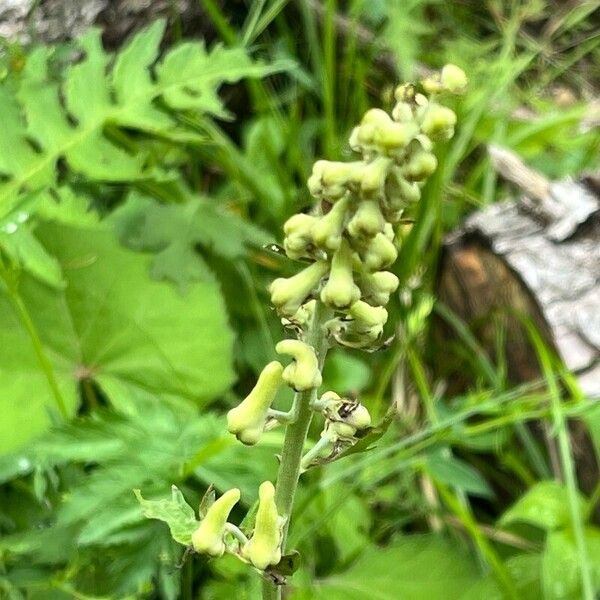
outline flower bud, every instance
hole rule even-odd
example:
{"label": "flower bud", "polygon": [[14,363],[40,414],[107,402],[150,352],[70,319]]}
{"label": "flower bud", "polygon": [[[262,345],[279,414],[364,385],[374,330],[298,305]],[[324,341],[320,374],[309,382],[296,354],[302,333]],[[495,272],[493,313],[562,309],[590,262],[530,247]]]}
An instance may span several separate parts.
{"label": "flower bud", "polygon": [[371,238],[383,230],[385,221],[380,209],[379,204],[376,200],[364,200],[359,205],[354,215],[347,225],[347,230],[350,235],[355,238]]}
{"label": "flower bud", "polygon": [[361,192],[364,197],[372,197],[380,195],[383,189],[389,169],[391,165],[391,160],[385,157],[378,157],[367,164],[363,170],[360,183]]}
{"label": "flower bud", "polygon": [[374,273],[365,272],[361,274],[359,281],[359,286],[364,300],[374,305],[384,306],[388,303],[390,295],[398,288],[399,282],[398,278],[393,273],[386,271],[379,271]]}
{"label": "flower bud", "polygon": [[366,269],[371,272],[378,271],[394,263],[397,257],[398,252],[393,242],[383,233],[378,233],[369,243],[362,255],[363,263]]}
{"label": "flower bud", "polygon": [[387,322],[388,314],[386,309],[380,306],[372,306],[363,301],[359,300],[351,306],[348,312],[354,319],[361,322],[361,324],[369,328],[378,325],[383,325]]}
{"label": "flower bud", "polygon": [[325,197],[334,201],[344,196],[349,186],[359,178],[363,166],[361,162],[348,163],[320,160],[314,164],[312,173],[308,181],[308,187],[311,195],[318,198]]}
{"label": "flower bud", "polygon": [[341,404],[343,399],[335,392],[331,391],[328,391],[321,395],[318,402],[324,409],[322,409],[326,416],[335,413]]}
{"label": "flower bud", "polygon": [[347,410],[347,414],[343,415],[343,421],[357,430],[361,430],[370,427],[371,421],[370,413],[366,407],[360,403],[355,403]]}
{"label": "flower bud", "polygon": [[391,223],[397,222],[401,217],[405,208],[412,203],[418,202],[422,193],[417,182],[408,182],[401,174],[397,167],[391,170],[386,182],[385,191],[382,204],[382,211],[386,219]]}
{"label": "flower bud", "polygon": [[357,126],[353,128],[353,129],[349,138],[349,145],[355,152],[359,152],[361,149],[361,144],[359,139],[360,127],[361,126]]}
{"label": "flower bud", "polygon": [[337,343],[352,348],[368,348],[375,347],[381,338],[383,331],[383,325],[376,325],[372,327],[366,326],[358,320],[335,317],[327,322],[326,328],[330,336],[334,338]]}
{"label": "flower bud", "polygon": [[398,102],[394,107],[392,111],[392,117],[396,122],[401,123],[409,123],[413,121],[414,117],[413,108],[411,104],[407,102]]}
{"label": "flower bud", "polygon": [[196,530],[192,533],[192,545],[195,551],[199,553],[206,554],[213,557],[219,557],[223,555],[225,551],[224,537],[227,520],[231,511],[234,506],[240,499],[240,490],[236,488],[226,491],[218,500],[212,504]]}
{"label": "flower bud", "polygon": [[287,316],[293,315],[299,308],[317,285],[322,277],[327,273],[328,267],[328,263],[324,261],[317,261],[290,278],[277,278],[270,285],[271,300],[273,304],[278,310],[280,314]]}
{"label": "flower bud", "polygon": [[284,247],[288,257],[295,260],[310,257],[310,250],[313,243],[311,232],[312,228],[317,221],[316,217],[302,213],[294,215],[288,219],[284,225],[284,232],[286,236],[284,240]]}
{"label": "flower bud", "polygon": [[421,150],[415,152],[409,161],[402,170],[403,175],[410,181],[423,181],[429,177],[434,172],[437,167],[437,159],[432,153]]}
{"label": "flower bud", "polygon": [[312,233],[314,243],[323,250],[332,252],[338,249],[341,243],[345,220],[351,201],[351,196],[348,195],[336,202],[328,213],[317,220],[314,226]]}
{"label": "flower bud", "polygon": [[366,125],[373,125],[377,127],[385,127],[391,123],[391,119],[387,112],[381,109],[374,108],[367,111],[364,115],[361,121],[361,126]]}
{"label": "flower bud", "polygon": [[418,127],[413,122],[397,123],[391,120],[385,127],[381,127],[376,130],[373,141],[384,153],[391,153],[405,148],[418,132]]}
{"label": "flower bud", "polygon": [[285,326],[294,326],[304,328],[310,323],[313,317],[316,304],[316,300],[313,299],[302,304],[294,314],[288,318],[282,318],[282,324]]}
{"label": "flower bud", "polygon": [[352,262],[352,251],[347,241],[342,239],[340,247],[333,255],[329,279],[321,291],[321,299],[323,303],[332,308],[342,309],[347,307],[360,298],[360,291],[353,281]]}
{"label": "flower bud", "polygon": [[435,94],[441,92],[444,88],[441,82],[439,73],[436,73],[420,82],[426,93],[431,94]]}
{"label": "flower bud", "polygon": [[257,511],[254,531],[252,537],[244,546],[241,554],[246,558],[258,569],[264,570],[270,565],[277,565],[281,559],[281,529],[282,519],[278,514],[274,498],[275,492],[273,484],[269,481],[264,481],[259,488],[259,503]]}
{"label": "flower bud", "polygon": [[275,349],[278,354],[289,355],[293,357],[293,362],[284,369],[282,376],[284,381],[297,391],[302,391],[321,386],[322,379],[316,355],[314,349],[306,343],[298,340],[287,339],[278,343]]}
{"label": "flower bud", "polygon": [[334,441],[338,439],[349,439],[353,438],[356,432],[356,428],[349,424],[339,421],[329,421],[327,425],[326,433],[330,440]]}
{"label": "flower bud", "polygon": [[369,412],[365,406],[358,402],[346,399],[340,399],[325,410],[325,415],[327,420],[324,434],[332,441],[340,438],[345,439],[354,438],[358,430],[362,430],[371,426],[371,418]]}
{"label": "flower bud", "polygon": [[278,361],[272,361],[264,367],[252,391],[238,406],[230,410],[227,415],[228,431],[236,436],[238,440],[247,445],[254,445],[259,441],[268,417],[268,411],[278,391],[282,381],[283,366]]}
{"label": "flower bud", "polygon": [[443,87],[450,92],[456,94],[463,93],[468,83],[466,75],[464,71],[455,65],[451,64],[446,64],[441,71],[441,82]]}
{"label": "flower bud", "polygon": [[437,104],[431,103],[424,113],[421,123],[421,130],[428,136],[435,140],[444,141],[450,139],[453,134],[456,121],[456,115],[451,109]]}

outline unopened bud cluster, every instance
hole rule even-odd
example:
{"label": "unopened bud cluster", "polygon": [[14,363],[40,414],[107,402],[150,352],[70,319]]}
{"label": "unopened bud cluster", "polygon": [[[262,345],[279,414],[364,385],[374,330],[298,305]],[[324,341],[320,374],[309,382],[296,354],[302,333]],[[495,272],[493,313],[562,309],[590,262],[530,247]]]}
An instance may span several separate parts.
{"label": "unopened bud cluster", "polygon": [[309,192],[318,201],[311,214],[295,214],[284,225],[284,248],[289,258],[311,262],[294,277],[275,279],[270,288],[272,302],[285,321],[297,325],[306,321],[307,304],[315,298],[334,311],[334,317],[328,324],[329,335],[339,344],[356,348],[374,348],[379,344],[388,315],[385,306],[400,282],[388,269],[397,259],[394,226],[399,222],[406,207],[420,199],[422,186],[438,165],[433,151],[434,143],[447,140],[453,135],[456,118],[455,112],[434,100],[438,92],[461,93],[466,85],[466,76],[457,66],[448,65],[421,84],[430,97],[416,91],[415,85],[400,85],[395,92],[396,103],[391,115],[380,109],[369,110],[350,136],[350,147],[362,156],[355,162],[316,161],[308,183]]}

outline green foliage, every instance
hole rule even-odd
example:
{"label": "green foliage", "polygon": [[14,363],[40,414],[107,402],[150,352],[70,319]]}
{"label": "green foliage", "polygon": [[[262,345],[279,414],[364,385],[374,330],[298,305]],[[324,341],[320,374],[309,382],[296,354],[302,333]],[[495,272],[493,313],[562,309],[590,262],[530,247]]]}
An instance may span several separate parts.
{"label": "green foliage", "polygon": [[[567,491],[563,485],[557,481],[542,481],[537,483],[532,487],[502,516],[501,523],[507,525],[517,522],[525,522],[545,530],[550,531],[563,528],[569,525],[571,520],[568,505]],[[580,497],[581,512],[585,512],[586,502]]]}
{"label": "green foliage", "polygon": [[460,549],[434,536],[408,536],[397,540],[385,548],[371,548],[365,551],[349,569],[316,582],[293,597],[300,599],[306,598],[340,600],[361,600],[366,597],[382,600],[437,598],[444,598],[450,600],[462,598],[465,591],[477,581],[477,575],[472,563]]}
{"label": "green foliage", "polygon": [[265,232],[223,210],[219,210],[206,198],[193,198],[184,205],[158,205],[149,198],[133,192],[124,205],[112,214],[120,240],[126,246],[139,251],[149,251],[154,254],[151,270],[153,278],[171,280],[185,293],[192,281],[212,280],[211,271],[196,250],[197,245],[211,253],[231,261],[245,256],[247,245],[261,246],[270,239]]}
{"label": "green foliage", "polygon": [[[108,228],[100,226],[84,228],[50,223],[38,226],[36,234],[47,252],[56,258],[62,269],[66,288],[59,290],[50,288],[25,275],[20,282],[20,295],[28,309],[56,375],[61,394],[72,415],[78,404],[78,384],[94,384],[119,408],[126,409],[134,395],[176,397],[204,404],[225,390],[233,380],[231,365],[232,340],[218,287],[213,277],[197,284],[185,298],[164,284],[147,281],[149,259],[121,248]],[[31,343],[9,304],[3,301],[0,311],[6,343],[2,347],[1,376],[5,397],[0,435],[2,451],[13,449],[49,425],[47,409],[53,402],[50,388],[44,382],[45,375],[32,352]],[[24,418],[23,405],[27,406],[28,416]],[[26,427],[18,427],[25,418]]]}
{"label": "green foliage", "polygon": [[185,500],[181,492],[176,486],[172,486],[172,499],[150,500],[144,499],[139,490],[134,490],[137,499],[142,507],[145,518],[155,519],[166,522],[168,524],[171,535],[173,539],[183,545],[187,545],[191,544],[193,531],[196,529],[199,523],[195,517],[194,511]]}
{"label": "green foliage", "polygon": [[[209,415],[202,419],[195,418],[192,407],[172,406],[155,399],[132,403],[129,416],[118,415],[113,411],[96,411],[93,416],[77,419],[71,424],[56,428],[17,454],[0,458],[0,473],[5,481],[16,476],[25,477],[18,486],[5,488],[1,496],[3,527],[13,532],[0,540],[0,553],[7,558],[9,565],[23,561],[39,569],[50,569],[61,562],[75,559],[76,551],[81,554],[74,572],[64,572],[57,581],[62,585],[74,585],[90,594],[133,594],[139,589],[162,585],[162,577],[178,580],[178,569],[182,548],[172,543],[166,526],[144,518],[142,508],[135,500],[132,489],[140,489],[145,497],[157,498],[175,481],[185,486],[184,490],[196,506],[200,496],[188,490],[195,477],[202,486],[213,482],[213,472],[226,472],[224,465],[241,464],[240,452],[224,434],[223,421]],[[169,519],[175,514],[179,517],[174,524],[179,541],[186,544],[195,522],[194,510],[184,500],[181,492],[173,490],[172,500],[143,500],[143,508],[154,516]],[[246,473],[249,483],[241,489],[252,488],[253,492],[266,475],[263,468],[254,475]],[[21,584],[26,588],[34,585],[30,575]],[[231,480],[217,482],[218,488],[231,486]],[[61,493],[60,487],[68,482],[69,494]],[[18,576],[8,567],[8,580]],[[244,501],[251,503],[254,498],[248,493]],[[165,597],[176,598],[177,594],[171,593]]]}
{"label": "green foliage", "polygon": [[[600,411],[587,405],[544,347],[538,353],[548,364],[543,382],[513,388],[504,351],[505,331],[498,325],[495,353],[482,348],[471,325],[444,311],[434,289],[442,240],[473,208],[505,198],[511,192],[490,167],[485,145],[492,142],[514,150],[550,178],[598,168],[599,129],[580,130],[599,82],[600,42],[593,19],[596,2],[443,3],[438,0],[322,2],[252,2],[242,16],[231,3],[202,2],[227,46],[180,39],[158,21],[115,53],[104,51],[95,29],[71,44],[43,47],[2,44],[0,95],[0,414],[0,596],[16,600],[230,598],[259,598],[261,580],[240,561],[186,559],[164,523],[146,520],[132,490],[168,509],[165,491],[176,484],[191,527],[199,501],[211,483],[219,493],[237,485],[243,494],[235,520],[254,504],[259,483],[274,478],[281,435],[272,431],[252,450],[232,444],[221,415],[252,385],[253,373],[269,360],[280,326],[267,304],[266,285],[275,275],[288,275],[289,263],[257,247],[278,241],[282,221],[308,204],[304,183],[316,154],[348,159],[348,131],[369,105],[387,108],[399,76],[452,61],[468,70],[472,86],[459,107],[459,135],[440,157],[440,172],[427,188],[416,222],[399,227],[402,246],[397,273],[402,282],[389,321],[405,323],[388,350],[357,359],[354,354],[335,354],[325,373],[326,385],[362,397],[377,426],[327,471],[317,468],[302,476],[290,540],[303,556],[300,568],[290,579],[296,598],[458,598],[466,600],[518,598],[591,599],[585,581],[600,590],[600,536],[594,518],[599,489],[584,498],[575,479],[554,482],[555,439],[568,440],[567,421],[584,423],[596,448],[600,448]],[[430,335],[440,315],[458,334],[458,342],[439,348]],[[548,443],[532,435],[527,423],[541,420],[551,433]],[[232,110],[241,114],[238,123],[216,124]],[[559,458],[573,467],[574,456],[562,445]],[[469,390],[456,396],[456,380],[468,382]],[[558,101],[565,89],[572,96],[567,106]],[[249,80],[221,93],[222,85]],[[250,59],[258,50],[265,62]]]}
{"label": "green foliage", "polygon": [[[91,30],[77,42],[84,56],[80,61],[66,68],[63,81],[56,81],[51,72],[52,48],[37,48],[28,55],[22,72],[10,86],[6,84],[0,88],[0,107],[8,125],[3,134],[0,171],[7,180],[0,186],[0,205],[3,215],[23,201],[28,194],[56,185],[58,159],[64,159],[70,171],[93,181],[117,182],[154,181],[158,182],[173,178],[174,174],[158,165],[133,137],[131,131],[152,137],[195,142],[202,140],[194,131],[180,125],[176,117],[176,111],[193,111],[198,114],[228,116],[216,91],[222,83],[236,81],[243,77],[264,76],[287,65],[265,66],[252,63],[244,49],[218,47],[209,53],[200,42],[185,42],[172,49],[157,62],[165,22],[159,21],[137,36],[112,61],[102,48],[99,30]],[[34,140],[40,151],[33,149],[27,140]]]}

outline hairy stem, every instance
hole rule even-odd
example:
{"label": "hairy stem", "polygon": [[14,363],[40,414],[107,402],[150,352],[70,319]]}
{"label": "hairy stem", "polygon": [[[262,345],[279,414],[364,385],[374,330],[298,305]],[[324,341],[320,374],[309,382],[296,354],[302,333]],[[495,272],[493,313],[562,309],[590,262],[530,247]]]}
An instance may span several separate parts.
{"label": "hairy stem", "polygon": [[[287,426],[276,484],[275,499],[277,509],[279,514],[286,517],[282,540],[282,554],[285,554],[285,546],[295,495],[300,474],[301,462],[305,443],[313,413],[311,405],[317,398],[317,388],[296,393],[295,404],[297,412],[297,417],[295,421]],[[323,328],[325,323],[331,316],[331,311],[318,300],[312,322],[306,336],[305,342],[314,348],[318,358],[321,370],[327,350],[327,339]],[[263,600],[277,600],[281,598],[281,588],[266,580],[263,585]]]}

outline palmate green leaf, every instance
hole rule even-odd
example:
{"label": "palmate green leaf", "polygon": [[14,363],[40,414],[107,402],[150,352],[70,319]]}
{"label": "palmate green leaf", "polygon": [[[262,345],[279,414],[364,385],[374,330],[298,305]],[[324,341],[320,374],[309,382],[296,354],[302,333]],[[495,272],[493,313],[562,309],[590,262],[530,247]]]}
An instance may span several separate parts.
{"label": "palmate green leaf", "polygon": [[166,279],[172,281],[184,292],[191,282],[212,279],[209,269],[196,250],[196,246],[227,259],[235,259],[245,255],[248,245],[259,246],[270,240],[268,234],[234,214],[221,209],[205,198],[195,197],[183,205],[160,205],[150,198],[134,192],[129,197],[127,202],[111,216],[122,244],[134,249],[155,252],[151,272],[155,279]]}
{"label": "palmate green leaf", "polygon": [[[505,512],[500,521],[500,525],[507,525],[516,522],[524,522],[548,531],[554,530],[569,526],[571,522],[571,516],[567,489],[563,484],[557,481],[542,481],[537,483],[532,487],[510,508]],[[581,512],[585,512],[586,502],[580,495],[579,499]]]}
{"label": "palmate green leaf", "polygon": [[[120,247],[110,230],[104,226],[77,227],[55,223],[38,226],[37,237],[43,245],[60,263],[67,284],[63,290],[52,289],[26,276],[21,281],[20,292],[41,339],[44,351],[52,364],[61,393],[69,411],[73,414],[78,404],[78,385],[84,379],[93,381],[110,396],[113,390],[127,391],[114,400],[123,409],[127,408],[129,395],[135,392],[143,396],[178,397],[204,404],[224,391],[233,380],[232,357],[232,338],[218,286],[214,280],[206,280],[192,287],[185,298],[166,284],[148,280],[147,273],[150,259]],[[3,337],[0,354],[0,453],[13,449],[48,427],[50,421],[48,413],[54,406],[54,400],[45,375],[33,350],[31,341],[9,302],[0,296],[0,327]]]}
{"label": "palmate green leaf", "polygon": [[[102,49],[100,29],[92,29],[77,42],[85,55],[79,62],[68,67],[62,83],[49,73],[49,62],[53,52],[52,47],[40,47],[31,52],[18,79],[0,84],[0,111],[3,116],[3,130],[0,136],[0,173],[4,177],[0,187],[0,217],[21,202],[22,196],[36,190],[56,186],[57,162],[62,158],[68,170],[94,181],[120,182],[152,179],[161,180],[171,175],[150,165],[146,156],[128,145],[127,149],[119,145],[109,131],[115,128],[123,135],[132,130],[144,135],[165,138],[173,136],[180,140],[181,127],[173,117],[174,111],[191,110],[199,114],[226,116],[217,92],[222,83],[236,81],[244,77],[263,77],[271,73],[293,67],[289,61],[268,65],[252,62],[245,49],[216,47],[209,53],[202,42],[187,42],[173,48],[157,63],[165,21],[158,21],[136,36],[113,58]],[[193,131],[187,131],[188,139],[202,141]]]}
{"label": "palmate green leaf", "polygon": [[362,553],[358,560],[345,571],[330,576],[300,590],[298,594],[291,597],[295,600],[363,600],[367,597],[371,600],[450,600],[459,599],[478,579],[474,563],[456,547],[438,537],[413,535],[401,538],[387,548],[372,548]]}
{"label": "palmate green leaf", "polygon": [[139,489],[134,491],[135,495],[143,509],[145,517],[160,520],[166,523],[169,527],[173,539],[181,544],[186,545],[191,544],[192,534],[197,528],[200,522],[196,519],[194,511],[185,500],[182,493],[176,486],[172,486],[172,494],[170,499],[150,500],[144,499]]}

